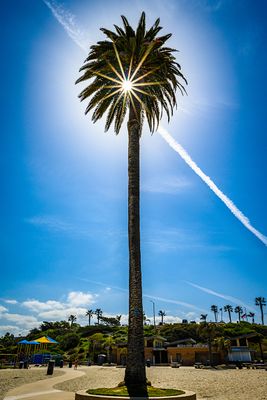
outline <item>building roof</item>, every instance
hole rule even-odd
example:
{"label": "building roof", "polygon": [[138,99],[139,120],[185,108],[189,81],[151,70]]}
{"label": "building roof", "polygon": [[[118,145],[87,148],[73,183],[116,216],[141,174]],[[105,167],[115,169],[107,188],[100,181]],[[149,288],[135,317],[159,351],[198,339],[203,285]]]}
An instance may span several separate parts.
{"label": "building roof", "polygon": [[194,339],[190,338],[185,338],[187,339],[182,339],[171,342],[168,342],[166,343],[167,347],[172,347],[176,346],[180,344],[192,344],[192,345],[197,343]]}

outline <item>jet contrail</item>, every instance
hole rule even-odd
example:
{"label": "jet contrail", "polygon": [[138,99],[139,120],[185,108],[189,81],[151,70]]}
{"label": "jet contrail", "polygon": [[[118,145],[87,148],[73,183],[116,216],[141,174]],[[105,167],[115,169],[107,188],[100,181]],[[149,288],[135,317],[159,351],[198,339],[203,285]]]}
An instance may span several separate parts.
{"label": "jet contrail", "polygon": [[[192,159],[183,147],[160,125],[158,131],[165,140],[181,157],[189,166],[207,185],[219,198],[243,225],[257,237],[261,241],[267,246],[267,237],[252,226],[249,220],[235,205],[216,185],[211,179],[211,178],[204,173]],[[88,48],[84,43],[84,33],[78,28],[74,22],[75,17],[70,12],[65,10],[61,5],[56,3],[55,0],[43,0],[52,12],[54,16],[63,27],[69,36],[80,48],[86,52]]]}
{"label": "jet contrail", "polygon": [[216,185],[211,179],[211,178],[204,173],[192,159],[186,151],[162,126],[159,126],[158,132],[170,146],[170,147],[174,149],[187,164],[207,185],[227,207],[242,224],[267,246],[267,237],[260,232],[252,226],[249,220],[235,205]]}
{"label": "jet contrail", "polygon": [[233,297],[229,295],[222,294],[215,291],[201,286],[188,281],[183,281],[186,283],[204,292],[215,296],[231,302],[235,304],[251,310],[255,312],[256,312],[255,309],[250,306],[246,304],[241,300],[237,298]]}
{"label": "jet contrail", "polygon": [[81,31],[75,22],[75,16],[68,11],[60,4],[59,4],[54,0],[43,0],[43,1],[51,11],[56,20],[61,24],[68,35],[80,48],[86,52],[88,52],[89,47],[83,31]]}

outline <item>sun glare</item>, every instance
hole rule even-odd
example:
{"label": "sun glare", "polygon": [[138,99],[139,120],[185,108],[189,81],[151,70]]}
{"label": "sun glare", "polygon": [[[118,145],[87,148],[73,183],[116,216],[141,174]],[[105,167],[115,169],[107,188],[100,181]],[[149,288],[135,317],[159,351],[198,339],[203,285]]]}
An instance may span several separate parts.
{"label": "sun glare", "polygon": [[122,84],[122,88],[124,92],[127,92],[132,90],[133,88],[132,82],[131,81],[126,79],[127,80],[123,80]]}

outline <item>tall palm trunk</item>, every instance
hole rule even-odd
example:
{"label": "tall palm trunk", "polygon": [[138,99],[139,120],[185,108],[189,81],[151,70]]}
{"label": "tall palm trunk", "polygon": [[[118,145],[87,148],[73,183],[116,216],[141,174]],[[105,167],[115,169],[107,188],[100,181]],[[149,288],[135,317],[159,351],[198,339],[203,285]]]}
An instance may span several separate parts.
{"label": "tall palm trunk", "polygon": [[231,312],[228,308],[228,312],[229,318],[230,323],[232,323],[231,314]]}
{"label": "tall palm trunk", "polygon": [[261,302],[260,305],[261,319],[262,325],[264,325],[264,318],[263,305]]}
{"label": "tall palm trunk", "polygon": [[128,339],[127,364],[125,374],[125,381],[126,385],[133,384],[143,386],[146,384],[146,378],[144,354],[143,317],[142,294],[141,260],[140,241],[140,149],[141,119],[140,106],[136,103],[136,111],[131,104],[128,125],[128,234],[129,256],[129,316]]}

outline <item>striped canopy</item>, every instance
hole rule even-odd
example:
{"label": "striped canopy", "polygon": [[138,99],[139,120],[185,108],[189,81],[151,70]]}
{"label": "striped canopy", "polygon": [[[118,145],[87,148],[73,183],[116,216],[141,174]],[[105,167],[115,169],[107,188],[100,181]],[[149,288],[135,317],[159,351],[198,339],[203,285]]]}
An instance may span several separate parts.
{"label": "striped canopy", "polygon": [[39,343],[40,345],[40,343],[45,344],[57,344],[58,342],[48,336],[44,336],[42,337],[35,340],[35,341]]}

